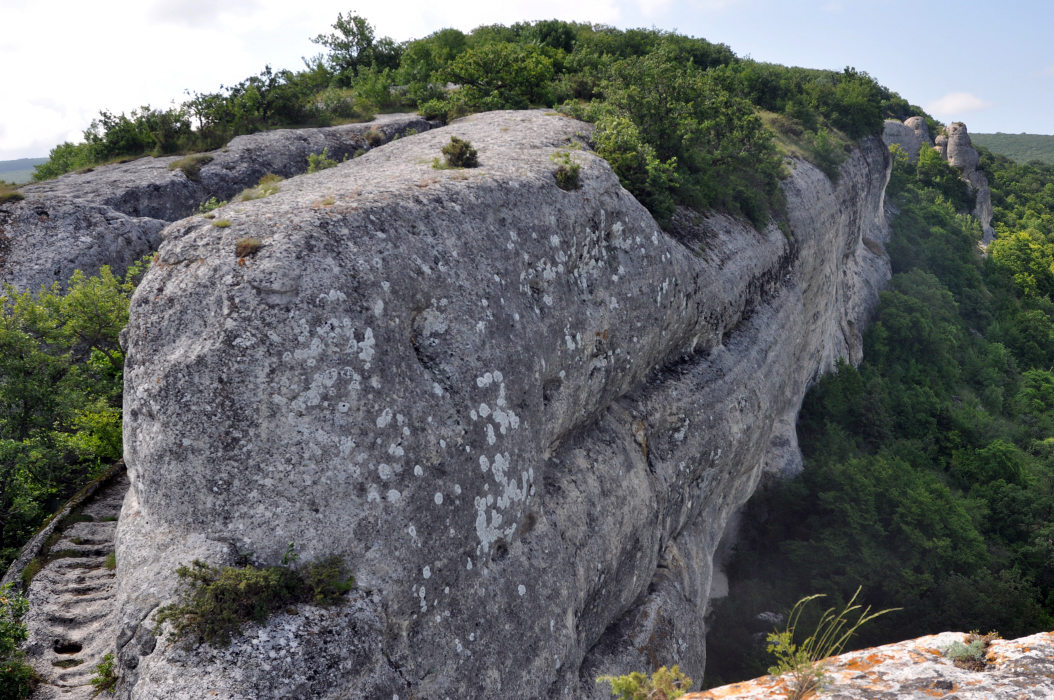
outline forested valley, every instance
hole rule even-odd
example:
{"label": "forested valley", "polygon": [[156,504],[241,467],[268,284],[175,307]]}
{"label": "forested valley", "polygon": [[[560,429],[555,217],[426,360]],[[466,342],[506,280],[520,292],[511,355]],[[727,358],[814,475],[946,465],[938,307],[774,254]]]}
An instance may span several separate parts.
{"label": "forested valley", "polygon": [[728,567],[730,596],[716,604],[708,644],[708,685],[764,674],[771,661],[757,635],[772,629],[761,613],[781,613],[806,594],[824,593],[831,605],[848,600],[860,585],[864,601],[876,608],[902,608],[863,627],[854,645],[869,646],[947,630],[997,632],[1009,639],[1051,628],[1054,623],[1054,309],[1054,167],[1038,164],[1021,165],[981,149],[981,165],[991,184],[997,237],[983,256],[977,246],[982,232],[966,212],[970,195],[948,166],[925,151],[916,166],[894,147],[893,171],[887,195],[896,209],[889,249],[894,275],[865,338],[865,357],[858,369],[844,364],[816,383],[805,399],[797,427],[806,467],[798,478],[773,484],[754,495],[742,519],[743,529]]}

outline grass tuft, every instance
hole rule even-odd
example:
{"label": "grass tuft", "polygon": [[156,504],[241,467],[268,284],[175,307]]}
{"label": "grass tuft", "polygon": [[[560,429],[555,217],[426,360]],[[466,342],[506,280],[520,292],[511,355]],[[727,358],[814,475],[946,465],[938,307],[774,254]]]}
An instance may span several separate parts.
{"label": "grass tuft", "polygon": [[182,171],[191,182],[200,182],[200,170],[214,159],[212,155],[200,153],[190,155],[169,164],[169,170],[174,170],[178,169]]}

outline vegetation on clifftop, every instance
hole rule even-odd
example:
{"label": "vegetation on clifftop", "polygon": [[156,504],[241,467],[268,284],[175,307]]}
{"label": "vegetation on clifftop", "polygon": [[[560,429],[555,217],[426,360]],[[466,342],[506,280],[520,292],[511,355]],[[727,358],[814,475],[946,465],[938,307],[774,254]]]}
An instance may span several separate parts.
{"label": "vegetation on clifftop", "polygon": [[401,44],[378,37],[364,17],[340,14],[329,32],[313,40],[328,52],[308,60],[303,71],[265,70],[213,93],[193,93],[181,106],[160,110],[145,106],[126,115],[103,111],[84,133],[84,143],[58,145],[36,173],[37,180],[123,158],[215,149],[235,135],[282,126],[321,125],[365,119],[379,110],[416,109],[429,118],[448,119],[475,111],[550,106],[596,123],[595,148],[610,162],[624,184],[661,220],[669,216],[676,205],[720,209],[762,225],[781,214],[781,154],[792,152],[812,160],[835,178],[849,141],[881,132],[884,116],[902,118],[922,112],[856,69],[829,71],[784,67],[737,58],[727,46],[658,30],[620,30],[607,26],[557,21],[481,26],[468,34],[450,28]]}

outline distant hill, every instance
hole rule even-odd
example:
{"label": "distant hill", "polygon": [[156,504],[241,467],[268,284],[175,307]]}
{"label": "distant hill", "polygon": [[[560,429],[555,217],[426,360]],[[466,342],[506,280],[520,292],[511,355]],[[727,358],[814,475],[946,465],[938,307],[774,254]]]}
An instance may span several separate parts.
{"label": "distant hill", "polygon": [[1054,135],[996,133],[992,134],[978,134],[970,133],[970,139],[976,145],[983,146],[994,153],[1006,156],[1019,163],[1026,163],[1034,160],[1038,160],[1046,164],[1054,165]]}
{"label": "distant hill", "polygon": [[0,180],[11,182],[18,184],[23,184],[32,180],[32,176],[35,166],[47,162],[48,158],[23,158],[14,160],[0,161]]}

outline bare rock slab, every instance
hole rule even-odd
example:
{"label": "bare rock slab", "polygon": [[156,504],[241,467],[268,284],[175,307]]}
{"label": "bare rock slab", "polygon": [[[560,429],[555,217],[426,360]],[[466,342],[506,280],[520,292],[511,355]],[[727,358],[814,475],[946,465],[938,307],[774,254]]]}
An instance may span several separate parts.
{"label": "bare rock slab", "polygon": [[[136,293],[126,338],[125,445],[131,484],[118,529],[118,645],[124,697],[322,698],[601,697],[595,675],[645,667],[653,657],[700,673],[713,555],[729,517],[748,498],[764,470],[794,471],[799,463],[792,428],[806,386],[840,358],[860,359],[860,332],[889,273],[882,202],[891,160],[879,139],[867,140],[849,156],[837,185],[808,163],[796,162],[785,185],[790,213],[787,234],[774,224],[760,231],[724,216],[679,212],[667,233],[622,186],[607,164],[587,149],[590,125],[545,112],[495,112],[396,141],[328,171],[292,178],[272,197],[218,209],[229,228],[190,218],[165,228],[158,258]],[[293,541],[303,562],[339,554],[360,583],[342,607],[276,616],[224,651],[183,647],[165,627],[154,644],[151,614],[171,599],[177,566],[196,558],[223,564],[248,551],[261,563],[277,563]],[[480,153],[478,169],[435,169],[432,164],[452,135],[469,140]],[[581,188],[564,192],[554,179],[557,152],[580,164]]]}

